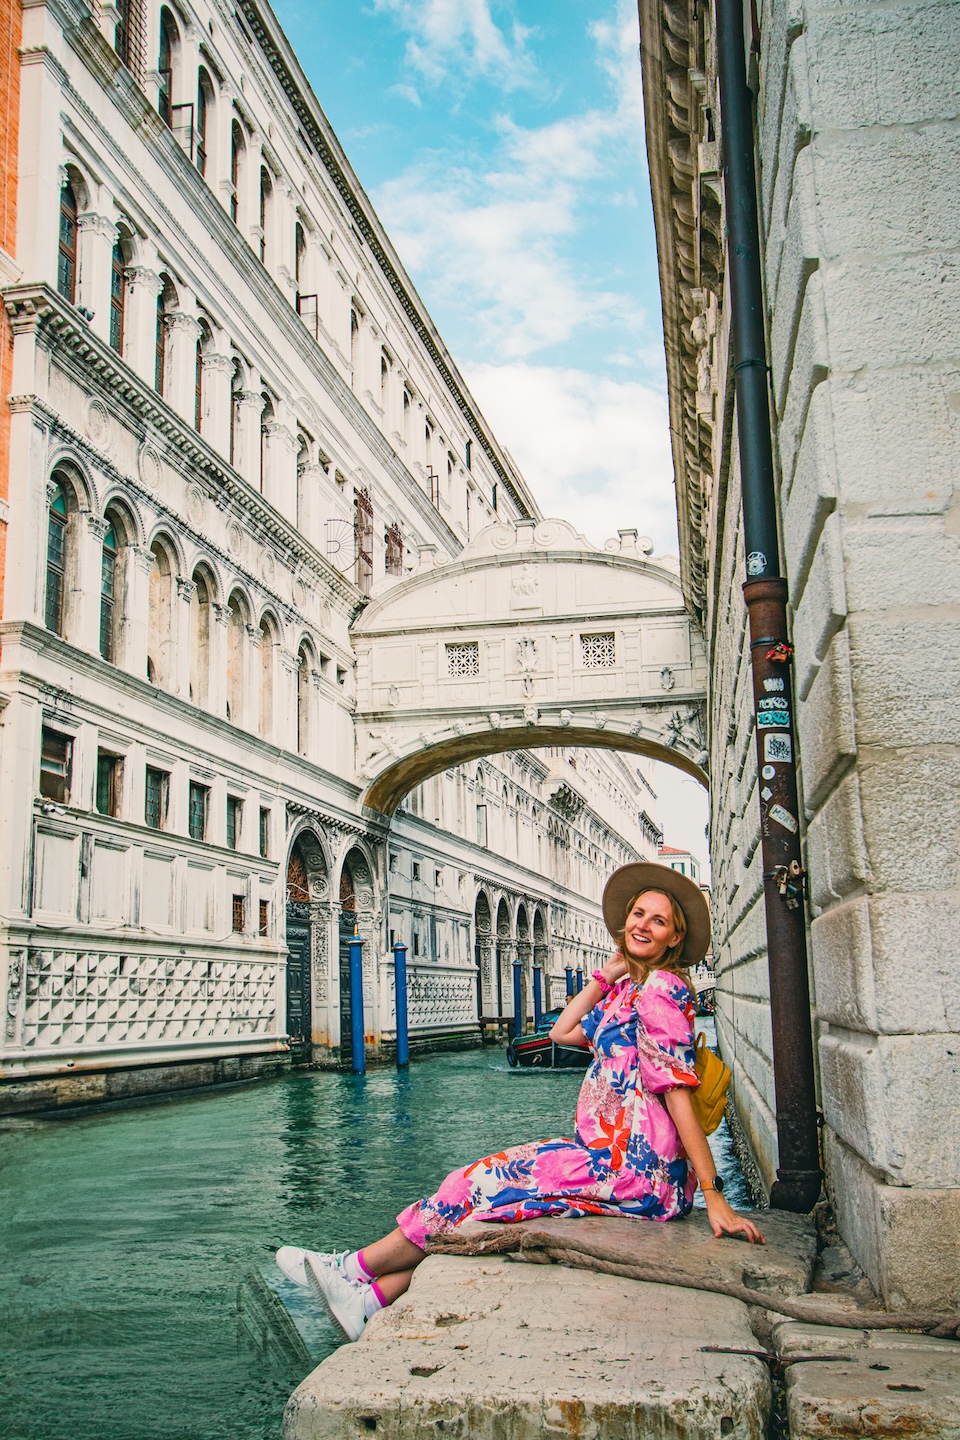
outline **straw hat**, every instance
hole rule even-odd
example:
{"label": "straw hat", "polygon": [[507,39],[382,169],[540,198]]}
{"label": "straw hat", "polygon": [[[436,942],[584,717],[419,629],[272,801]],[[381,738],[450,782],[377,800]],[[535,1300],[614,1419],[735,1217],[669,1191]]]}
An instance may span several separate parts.
{"label": "straw hat", "polygon": [[646,890],[660,890],[673,897],[679,903],[687,923],[687,930],[681,959],[690,966],[703,958],[709,948],[711,927],[709,907],[705,896],[697,884],[687,876],[667,866],[649,862],[627,864],[614,872],[605,886],[602,902],[604,919],[610,934],[615,935],[624,928],[629,902]]}

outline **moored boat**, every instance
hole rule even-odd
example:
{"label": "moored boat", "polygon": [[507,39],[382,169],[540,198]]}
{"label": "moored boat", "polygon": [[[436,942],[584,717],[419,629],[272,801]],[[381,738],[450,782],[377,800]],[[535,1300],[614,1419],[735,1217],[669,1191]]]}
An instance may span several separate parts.
{"label": "moored boat", "polygon": [[556,1009],[544,1013],[537,1028],[532,1032],[512,1039],[507,1048],[507,1059],[510,1066],[524,1068],[588,1068],[593,1054],[587,1046],[560,1045],[550,1039],[550,1029],[562,1012]]}

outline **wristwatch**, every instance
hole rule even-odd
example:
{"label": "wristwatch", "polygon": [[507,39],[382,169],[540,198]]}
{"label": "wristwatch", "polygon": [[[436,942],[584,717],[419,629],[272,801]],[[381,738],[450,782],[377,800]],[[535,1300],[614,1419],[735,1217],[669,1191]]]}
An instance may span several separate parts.
{"label": "wristwatch", "polygon": [[724,1187],[724,1182],[722,1176],[718,1174],[714,1178],[712,1184],[705,1185],[701,1182],[701,1191],[706,1192],[713,1190],[722,1194]]}

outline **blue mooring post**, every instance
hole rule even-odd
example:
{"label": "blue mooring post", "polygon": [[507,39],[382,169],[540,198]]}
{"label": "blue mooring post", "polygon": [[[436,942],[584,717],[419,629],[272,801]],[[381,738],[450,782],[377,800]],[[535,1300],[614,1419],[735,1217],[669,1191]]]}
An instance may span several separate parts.
{"label": "blue mooring post", "polygon": [[396,1064],[398,1069],[409,1066],[409,1045],[407,999],[407,978],[406,963],[407,947],[399,940],[394,943],[393,950],[395,973],[396,1041]]}
{"label": "blue mooring post", "polygon": [[566,995],[568,1000],[573,997],[574,992],[573,971],[571,966],[565,967],[566,987]]}
{"label": "blue mooring post", "polygon": [[577,969],[576,974],[576,993],[580,993],[583,988],[583,973],[582,969]]}
{"label": "blue mooring post", "polygon": [[543,1013],[542,998],[542,970],[540,966],[533,966],[533,990],[534,1024],[535,1028],[539,1027]]}
{"label": "blue mooring post", "polygon": [[513,1036],[517,1038],[522,1032],[523,1025],[522,1006],[522,963],[516,960],[513,964]]}
{"label": "blue mooring post", "polygon": [[365,1056],[362,978],[362,939],[356,931],[349,941],[350,971],[350,991],[352,1070],[354,1074],[365,1074],[366,1068]]}

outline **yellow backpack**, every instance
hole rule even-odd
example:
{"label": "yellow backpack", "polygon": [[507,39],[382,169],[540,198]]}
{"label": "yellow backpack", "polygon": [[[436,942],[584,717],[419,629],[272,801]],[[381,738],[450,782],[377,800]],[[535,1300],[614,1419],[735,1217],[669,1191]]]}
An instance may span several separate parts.
{"label": "yellow backpack", "polygon": [[724,1117],[727,1093],[731,1079],[731,1072],[717,1055],[707,1046],[704,1031],[697,1034],[695,1049],[695,1069],[701,1084],[690,1093],[694,1113],[707,1136],[716,1130]]}

